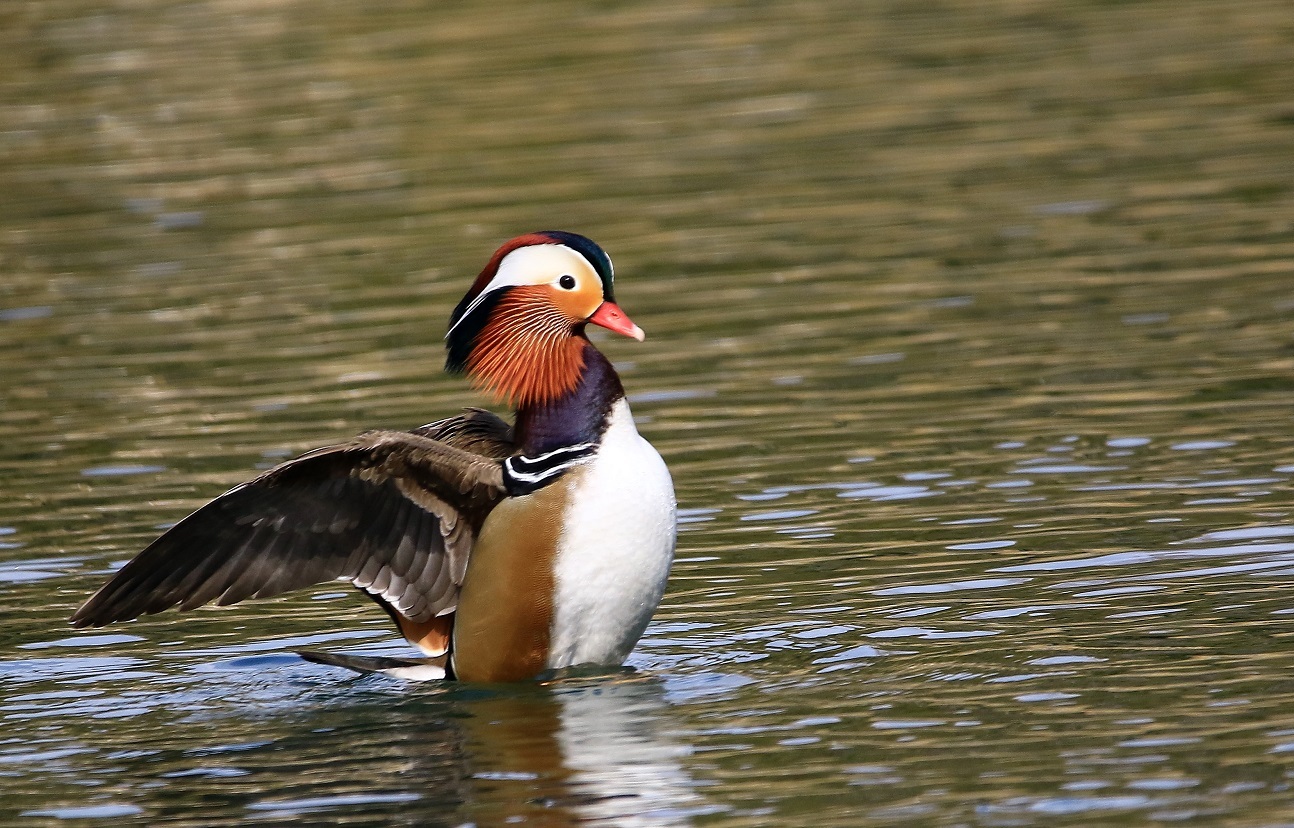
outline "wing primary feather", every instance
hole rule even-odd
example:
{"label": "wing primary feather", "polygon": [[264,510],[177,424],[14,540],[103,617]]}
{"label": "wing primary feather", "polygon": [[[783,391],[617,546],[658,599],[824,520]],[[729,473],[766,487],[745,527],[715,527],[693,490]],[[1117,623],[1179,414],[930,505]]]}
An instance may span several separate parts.
{"label": "wing primary feather", "polygon": [[300,548],[311,544],[312,538],[303,537],[299,533],[281,537],[275,540],[275,548],[258,554],[258,558],[270,560],[278,565],[267,572],[254,594],[258,598],[268,598],[299,587],[330,579],[328,573],[335,569],[335,556],[331,553],[336,544],[319,543],[319,549],[312,553]]}
{"label": "wing primary feather", "polygon": [[271,567],[275,562],[271,556],[283,536],[269,527],[263,527],[238,548],[230,560],[229,573],[225,588],[215,600],[216,606],[227,606],[238,602],[256,593],[260,586],[267,578]]}
{"label": "wing primary feather", "polygon": [[211,550],[212,554],[200,560],[174,591],[181,611],[187,611],[207,603],[226,590],[239,567],[241,550],[254,542],[259,531],[258,527],[241,545],[232,548],[227,544]]}
{"label": "wing primary feather", "polygon": [[78,611],[72,621],[78,626],[99,626],[157,612],[167,608],[173,603],[160,603],[167,592],[168,583],[179,579],[183,573],[169,565],[172,555],[166,555],[171,543],[164,543],[165,535],[144,550],[138,557],[127,564]]}

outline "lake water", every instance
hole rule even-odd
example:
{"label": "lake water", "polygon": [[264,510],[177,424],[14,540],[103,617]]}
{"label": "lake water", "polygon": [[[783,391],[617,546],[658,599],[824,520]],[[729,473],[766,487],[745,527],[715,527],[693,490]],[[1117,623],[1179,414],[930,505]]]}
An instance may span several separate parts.
{"label": "lake water", "polygon": [[[1294,825],[1294,19],[1287,3],[526,3],[59,2],[0,9],[0,823],[18,825],[343,823],[350,825],[917,826]],[[440,369],[445,318],[494,246],[512,235],[549,226],[589,234],[616,259],[620,305],[649,332],[646,343],[598,339],[622,372],[641,429],[672,467],[682,510],[679,556],[664,603],[625,672],[519,686],[413,685],[306,664],[291,653],[301,645],[381,654],[406,652],[372,602],[331,584],[274,600],[74,632],[65,619],[113,569],[186,512],[279,460],[371,427],[410,428],[483,400]]]}

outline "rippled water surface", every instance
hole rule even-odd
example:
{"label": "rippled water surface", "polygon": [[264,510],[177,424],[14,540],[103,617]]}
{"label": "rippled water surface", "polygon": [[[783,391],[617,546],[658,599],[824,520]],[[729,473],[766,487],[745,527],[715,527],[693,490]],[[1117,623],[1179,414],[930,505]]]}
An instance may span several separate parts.
{"label": "rippled water surface", "polygon": [[[5,824],[760,825],[1289,825],[1294,818],[1294,421],[1294,19],[1286,2],[467,4],[59,0],[0,8],[0,821]],[[373,604],[341,588],[76,632],[65,618],[120,563],[186,512],[278,460],[370,427],[412,427],[482,400],[439,370],[444,319],[496,243],[550,225],[592,235],[616,258],[619,302],[650,333],[646,342],[598,340],[621,369],[641,428],[672,466],[682,510],[679,558],[663,605],[625,671],[515,687],[410,685],[305,663],[291,653],[301,645],[394,655],[405,651]]]}

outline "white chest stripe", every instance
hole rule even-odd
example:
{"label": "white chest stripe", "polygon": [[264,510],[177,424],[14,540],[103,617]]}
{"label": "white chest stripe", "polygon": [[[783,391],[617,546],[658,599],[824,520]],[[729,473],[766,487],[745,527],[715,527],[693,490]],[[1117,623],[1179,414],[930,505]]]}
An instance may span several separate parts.
{"label": "white chest stripe", "polygon": [[582,443],[574,445],[558,448],[533,458],[519,455],[506,458],[503,462],[504,478],[505,484],[510,494],[516,495],[528,494],[554,481],[571,468],[587,461],[593,454],[597,447],[592,443]]}

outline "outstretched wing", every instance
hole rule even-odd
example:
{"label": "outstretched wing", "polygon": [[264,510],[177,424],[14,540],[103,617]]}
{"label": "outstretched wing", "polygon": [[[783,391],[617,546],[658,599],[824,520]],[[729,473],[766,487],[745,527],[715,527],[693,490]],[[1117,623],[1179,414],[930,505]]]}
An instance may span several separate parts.
{"label": "outstretched wing", "polygon": [[504,494],[501,463],[492,455],[508,451],[511,436],[505,423],[487,412],[469,411],[464,416],[434,423],[415,432],[369,432],[345,444],[314,450],[222,495],[176,524],[125,566],[72,616],[74,626],[100,626],[177,606],[184,611],[212,601],[225,606],[250,597],[266,597],[327,580],[346,579],[378,597],[405,618],[421,623],[454,611],[474,539],[486,515]]}

